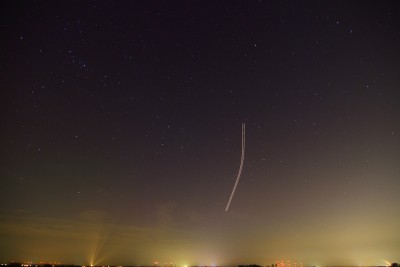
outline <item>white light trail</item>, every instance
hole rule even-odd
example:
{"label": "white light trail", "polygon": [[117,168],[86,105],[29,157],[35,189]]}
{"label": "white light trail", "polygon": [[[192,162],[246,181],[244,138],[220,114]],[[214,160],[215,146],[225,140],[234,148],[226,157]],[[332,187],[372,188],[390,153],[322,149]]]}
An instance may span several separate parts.
{"label": "white light trail", "polygon": [[241,160],[239,169],[235,184],[234,185],[233,189],[226,207],[225,211],[227,212],[228,210],[234,194],[236,190],[238,183],[239,182],[243,166],[244,161],[245,149],[245,123],[242,123],[242,147]]}

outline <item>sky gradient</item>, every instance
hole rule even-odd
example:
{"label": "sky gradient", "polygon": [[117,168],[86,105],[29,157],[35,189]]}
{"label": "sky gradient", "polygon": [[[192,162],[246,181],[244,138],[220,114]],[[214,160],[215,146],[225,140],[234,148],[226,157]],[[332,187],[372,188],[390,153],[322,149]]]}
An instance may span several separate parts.
{"label": "sky gradient", "polygon": [[[309,265],[383,265],[385,261],[400,261],[400,93],[400,9],[396,2],[342,1],[217,1],[66,1],[1,2],[0,27],[1,31],[0,68],[1,105],[0,216],[0,261],[57,261],[76,264],[151,264],[155,261],[186,265],[270,264],[279,259],[287,259]],[[241,178],[229,209],[225,210],[240,164],[242,123],[246,123],[246,150]]]}

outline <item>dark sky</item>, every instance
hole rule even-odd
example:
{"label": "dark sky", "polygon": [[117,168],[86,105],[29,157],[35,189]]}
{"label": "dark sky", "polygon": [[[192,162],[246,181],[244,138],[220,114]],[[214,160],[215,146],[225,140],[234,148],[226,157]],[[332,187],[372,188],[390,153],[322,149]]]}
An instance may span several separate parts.
{"label": "dark sky", "polygon": [[[56,261],[79,264],[146,264],[171,262],[175,265],[219,265],[245,263],[269,264],[281,258],[306,265],[345,264],[379,265],[400,260],[400,96],[400,9],[397,1],[273,1],[2,1],[0,11],[1,158],[0,163],[0,261]],[[242,175],[229,210],[224,211],[241,163],[241,123],[246,123],[246,150]]]}

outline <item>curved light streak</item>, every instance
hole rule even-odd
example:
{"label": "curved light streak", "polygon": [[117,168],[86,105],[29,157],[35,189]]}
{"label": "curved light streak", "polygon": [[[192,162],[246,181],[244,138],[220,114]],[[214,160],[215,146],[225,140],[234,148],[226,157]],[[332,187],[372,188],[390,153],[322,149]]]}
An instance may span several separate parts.
{"label": "curved light streak", "polygon": [[239,182],[243,166],[244,161],[245,149],[245,123],[242,123],[242,147],[241,160],[239,169],[235,183],[233,189],[226,207],[225,212],[227,212],[229,208],[231,202],[237,187],[238,183]]}

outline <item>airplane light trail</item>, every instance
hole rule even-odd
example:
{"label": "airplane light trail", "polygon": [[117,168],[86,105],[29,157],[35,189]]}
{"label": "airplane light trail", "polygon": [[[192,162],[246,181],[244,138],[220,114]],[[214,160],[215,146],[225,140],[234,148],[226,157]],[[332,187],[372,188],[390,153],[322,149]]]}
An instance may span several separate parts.
{"label": "airplane light trail", "polygon": [[245,147],[245,123],[242,123],[242,147],[241,160],[239,169],[235,184],[234,185],[233,189],[226,207],[225,212],[227,212],[229,208],[231,201],[236,190],[238,183],[239,182],[243,166],[244,161]]}

